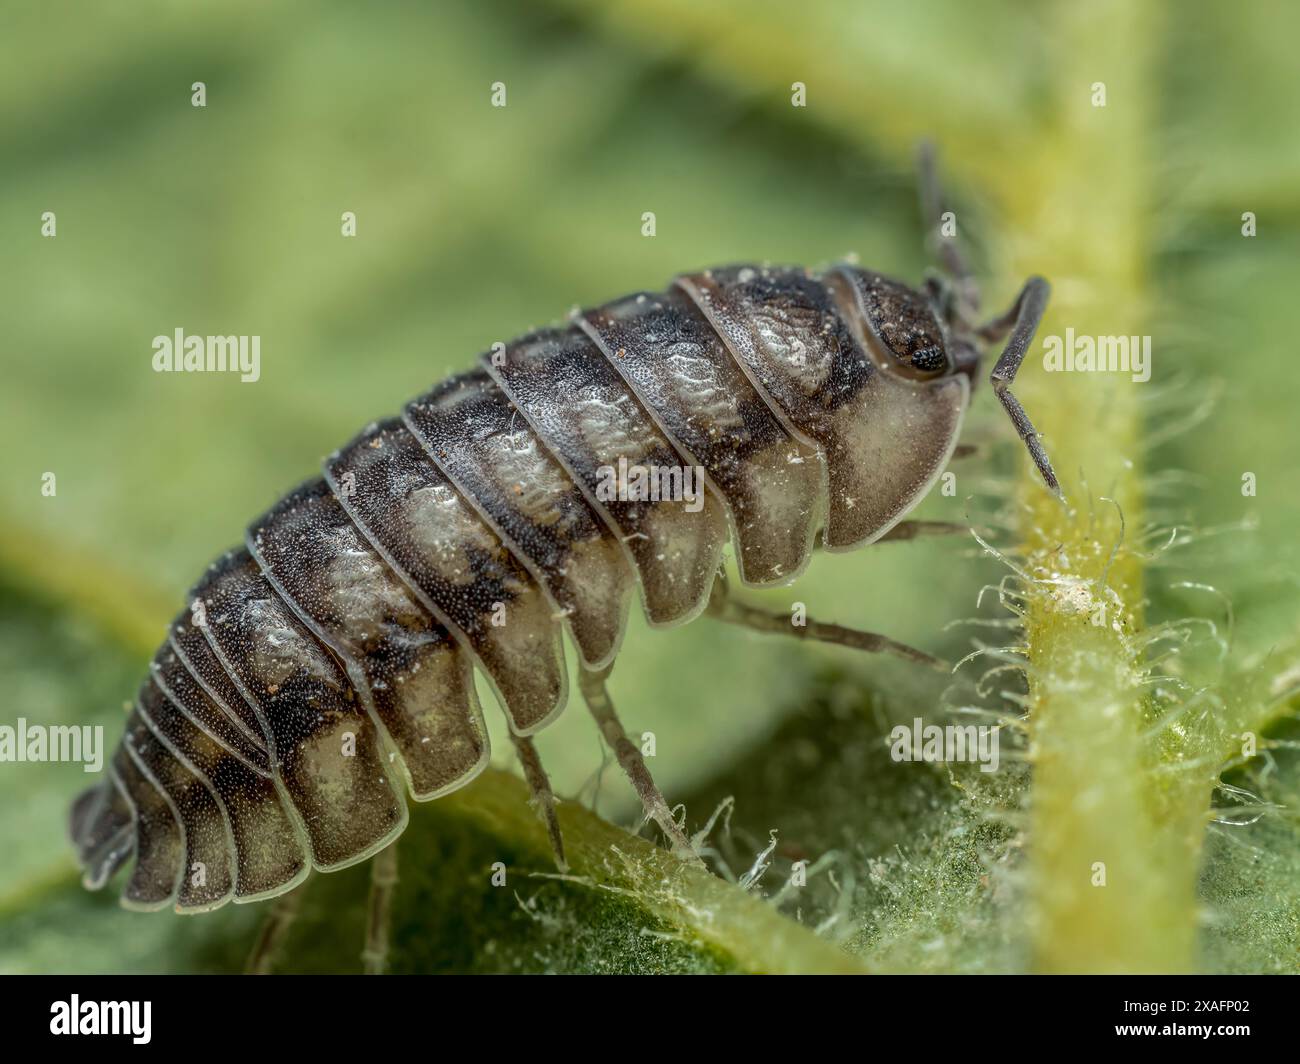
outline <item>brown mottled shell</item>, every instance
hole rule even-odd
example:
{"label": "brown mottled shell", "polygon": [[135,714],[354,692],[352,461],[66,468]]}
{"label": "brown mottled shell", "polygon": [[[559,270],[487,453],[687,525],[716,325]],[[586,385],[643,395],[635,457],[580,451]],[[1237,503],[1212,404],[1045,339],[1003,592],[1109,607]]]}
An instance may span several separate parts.
{"label": "brown mottled shell", "polygon": [[327,871],[359,861],[392,842],[406,824],[405,793],[422,802],[463,786],[485,766],[490,752],[471,672],[483,672],[518,736],[535,733],[559,715],[568,697],[562,635],[567,632],[583,669],[604,669],[618,652],[635,588],[652,626],[680,625],[703,611],[729,537],[745,584],[786,584],[804,569],[819,530],[826,549],[845,550],[881,536],[920,499],[951,454],[969,396],[964,375],[932,372],[937,324],[905,314],[886,278],[845,265],[817,276],[801,269],[740,265],[680,276],[667,292],[634,294],[521,338],[408,404],[401,418],[373,424],[324,462],[323,477],[301,485],[249,526],[244,547],[224,555],[205,572],[153,661],[105,780],[76,798],[69,823],[87,887],[99,888],[134,854],[124,905],[192,912],[272,896],[297,885],[312,867]]}

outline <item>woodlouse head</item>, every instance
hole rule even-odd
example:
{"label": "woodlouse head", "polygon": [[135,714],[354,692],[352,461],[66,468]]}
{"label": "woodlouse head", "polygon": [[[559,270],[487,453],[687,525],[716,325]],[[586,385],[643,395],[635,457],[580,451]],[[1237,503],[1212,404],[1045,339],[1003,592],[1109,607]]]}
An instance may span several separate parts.
{"label": "woodlouse head", "polygon": [[874,360],[883,367],[908,378],[926,380],[946,375],[958,368],[948,349],[946,331],[935,313],[930,295],[877,273],[852,267],[859,306],[865,318],[863,332]]}

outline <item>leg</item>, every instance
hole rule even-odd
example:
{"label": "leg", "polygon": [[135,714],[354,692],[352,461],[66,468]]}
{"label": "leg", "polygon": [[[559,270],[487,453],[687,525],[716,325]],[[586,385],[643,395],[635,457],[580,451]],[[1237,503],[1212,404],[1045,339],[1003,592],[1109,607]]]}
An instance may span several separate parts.
{"label": "leg", "polygon": [[580,675],[582,694],[606,741],[637,792],[647,816],[653,819],[671,842],[674,852],[683,857],[695,856],[690,841],[674,819],[670,808],[653,779],[638,747],[629,740],[616,712],[606,686],[611,666],[597,672],[582,671]]}
{"label": "leg", "polygon": [[275,899],[269,912],[262,924],[245,966],[245,974],[256,975],[271,974],[276,957],[298,912],[303,896],[311,880],[305,880],[299,886]]}
{"label": "leg", "polygon": [[392,895],[398,879],[397,843],[394,842],[373,857],[371,869],[371,888],[369,897],[365,945],[361,955],[365,974],[370,975],[383,974],[387,962]]}
{"label": "leg", "polygon": [[765,633],[786,635],[835,644],[873,653],[884,652],[945,672],[949,669],[948,664],[921,651],[881,635],[808,619],[804,625],[793,625],[789,615],[743,604],[731,598],[725,581],[720,577],[715,583],[707,612],[714,618]]}
{"label": "leg", "polygon": [[944,203],[938,178],[934,147],[930,141],[922,141],[918,151],[918,166],[922,217],[927,235],[927,247],[953,281],[963,307],[973,313],[978,311],[981,302],[978,287],[955,239],[943,236],[940,229]]}
{"label": "leg", "polygon": [[532,796],[531,803],[546,828],[557,868],[561,872],[567,872],[568,867],[563,848],[563,842],[555,807],[555,800],[548,777],[541,762],[540,757],[531,738],[515,736],[512,732],[511,736]]}
{"label": "leg", "polygon": [[[879,543],[905,541],[932,535],[950,535],[965,534],[970,530],[968,525],[959,523],[938,521],[908,521],[901,521],[874,542]],[[813,546],[813,551],[821,551],[825,548],[819,539]],[[723,578],[720,571],[719,579]]]}
{"label": "leg", "polygon": [[990,382],[1049,489],[1063,499],[1060,487],[1049,460],[1026,413],[1009,389],[1024,359],[1030,343],[1043,316],[1050,293],[1050,286],[1045,279],[1035,276],[1028,280],[1011,308],[1000,317],[981,327],[980,333],[991,338],[1007,328],[1008,323],[1013,322],[1009,339],[990,375]]}
{"label": "leg", "polygon": [[921,536],[963,534],[969,531],[968,526],[959,523],[936,521],[901,521],[875,542],[879,543],[911,540]]}

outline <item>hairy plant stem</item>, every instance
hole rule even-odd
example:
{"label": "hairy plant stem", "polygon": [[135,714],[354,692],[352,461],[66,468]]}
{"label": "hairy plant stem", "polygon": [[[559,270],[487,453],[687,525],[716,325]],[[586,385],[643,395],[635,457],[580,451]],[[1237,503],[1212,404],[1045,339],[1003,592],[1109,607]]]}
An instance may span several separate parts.
{"label": "hairy plant stem", "polygon": [[1033,967],[1048,972],[1183,971],[1191,966],[1195,926],[1195,849],[1171,831],[1151,790],[1143,743],[1144,700],[1136,635],[1142,624],[1143,573],[1138,559],[1121,545],[1122,531],[1141,524],[1140,385],[1119,373],[1044,374],[1041,338],[1073,329],[1077,336],[1136,336],[1144,332],[1150,206],[1145,178],[1149,172],[1152,15],[1142,3],[1108,3],[1103,7],[1055,6],[1052,116],[1030,157],[1015,160],[1003,193],[1007,230],[1015,236],[1005,249],[1012,276],[1041,273],[1054,280],[1054,298],[1018,388],[1048,447],[1069,499],[1065,506],[1043,489],[1025,462],[1019,497],[1021,555],[1032,580],[1026,588],[1024,623],[1028,650],[1034,783],[1031,801],[1031,927]]}

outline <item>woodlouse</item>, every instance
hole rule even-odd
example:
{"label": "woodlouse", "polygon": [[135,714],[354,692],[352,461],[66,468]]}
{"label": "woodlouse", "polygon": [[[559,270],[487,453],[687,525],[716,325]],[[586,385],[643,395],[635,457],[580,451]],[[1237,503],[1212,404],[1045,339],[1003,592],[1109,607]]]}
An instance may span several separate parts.
{"label": "woodlouse", "polygon": [[[605,688],[636,583],[651,625],[678,625],[706,611],[724,620],[789,634],[790,620],[734,601],[719,578],[722,547],[732,538],[741,579],[753,587],[789,583],[806,565],[818,530],[828,551],[849,550],[889,534],[933,483],[953,452],[984,343],[1009,338],[990,380],[1050,488],[1058,486],[1024,410],[1008,390],[1044,310],[1048,284],[1031,277],[1008,313],[979,325],[977,292],[953,244],[938,246],[951,280],[931,276],[919,290],[847,263],[824,271],[741,265],[681,275],[667,292],[628,296],[507,344],[407,405],[401,418],[375,423],[324,462],[324,475],[299,487],[250,526],[244,547],[224,554],[202,577],[152,663],[106,778],[75,799],[70,826],[88,887],[99,888],[133,854],[137,859],[122,893],[126,906],[195,912],[283,893],[315,869],[334,870],[379,852],[401,833],[408,815],[390,760],[415,800],[433,799],[468,782],[486,763],[489,750],[470,670],[480,668],[508,714],[513,739],[563,862],[546,779],[529,738],[561,712],[567,696],[561,627],[580,657],[583,694],[650,814],[679,849],[690,845],[617,719]],[[927,658],[882,636],[811,622],[796,635]],[[648,499],[628,490],[630,478],[667,469],[668,498]],[[931,181],[924,209],[938,219],[938,194]],[[707,490],[685,490],[697,468]]]}

